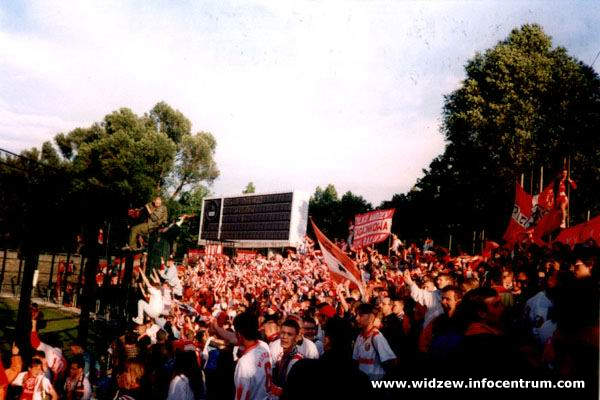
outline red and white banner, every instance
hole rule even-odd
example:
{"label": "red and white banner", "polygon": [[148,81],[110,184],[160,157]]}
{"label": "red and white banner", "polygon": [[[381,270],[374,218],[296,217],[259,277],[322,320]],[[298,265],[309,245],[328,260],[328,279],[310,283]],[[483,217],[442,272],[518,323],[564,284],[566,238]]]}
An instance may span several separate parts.
{"label": "red and white banner", "polygon": [[254,259],[258,255],[258,251],[254,250],[243,249],[239,249],[236,251],[236,255],[238,258],[247,259]]}
{"label": "red and white banner", "polygon": [[218,255],[222,254],[222,245],[220,244],[207,244],[205,247],[205,249],[206,255],[210,256],[213,255]]}
{"label": "red and white banner", "polygon": [[353,250],[357,250],[376,243],[384,241],[389,235],[391,231],[392,220],[395,210],[396,209],[389,209],[385,210],[378,210],[362,214],[355,215],[354,231],[352,247]]}
{"label": "red and white banner", "polygon": [[527,234],[527,230],[533,225],[533,214],[532,216],[533,201],[532,196],[526,192],[520,184],[516,183],[515,196],[515,201],[510,221],[503,238],[508,246],[512,247],[517,242],[523,239]]}
{"label": "red and white banner", "polygon": [[556,241],[566,244],[573,247],[577,244],[585,242],[590,239],[594,239],[596,243],[600,243],[600,215],[588,221],[566,229],[562,230],[556,239]]}
{"label": "red and white banner", "polygon": [[364,298],[365,296],[365,290],[362,279],[362,275],[353,260],[345,253],[329,240],[316,226],[311,219],[311,223],[319,244],[324,260],[328,267],[331,277],[334,282],[341,283],[347,280],[356,285],[359,289]]}

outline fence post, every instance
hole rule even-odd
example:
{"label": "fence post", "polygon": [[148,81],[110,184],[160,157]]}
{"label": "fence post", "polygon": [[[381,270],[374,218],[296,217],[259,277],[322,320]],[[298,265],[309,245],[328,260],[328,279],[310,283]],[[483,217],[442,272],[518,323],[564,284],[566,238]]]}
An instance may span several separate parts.
{"label": "fence post", "polygon": [[48,283],[48,291],[50,291],[51,290],[53,273],[54,270],[55,258],[56,255],[53,253],[52,255],[50,271]]}
{"label": "fence post", "polygon": [[4,283],[4,279],[6,263],[7,254],[7,250],[6,247],[3,251],[3,257],[1,273],[0,278],[0,292],[2,291]]}
{"label": "fence post", "polygon": [[21,276],[23,261],[23,260],[19,255],[19,266],[17,280],[17,285],[20,285],[21,283]]}

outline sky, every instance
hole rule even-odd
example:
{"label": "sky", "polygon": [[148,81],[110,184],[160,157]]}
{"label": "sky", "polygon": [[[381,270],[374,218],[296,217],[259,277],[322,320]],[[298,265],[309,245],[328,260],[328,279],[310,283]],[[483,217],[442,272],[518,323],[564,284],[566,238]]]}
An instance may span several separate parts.
{"label": "sky", "polygon": [[[397,193],[405,193],[414,185],[430,162],[444,151],[444,139],[440,131],[443,96],[460,87],[468,59],[506,38],[510,31],[526,23],[539,23],[555,44],[565,47],[570,55],[590,65],[600,50],[600,2],[596,1],[324,1],[257,0],[253,1],[79,1],[0,1],[0,148],[17,152],[40,144],[60,133],[101,120],[107,114],[124,106],[141,115],[163,100],[190,118],[194,131],[209,131],[217,138],[216,160],[221,174],[209,190],[216,195],[239,194],[251,180],[259,193],[293,190],[311,192],[332,182],[340,195],[349,190],[366,198],[375,206]],[[600,60],[593,67],[598,72]]]}

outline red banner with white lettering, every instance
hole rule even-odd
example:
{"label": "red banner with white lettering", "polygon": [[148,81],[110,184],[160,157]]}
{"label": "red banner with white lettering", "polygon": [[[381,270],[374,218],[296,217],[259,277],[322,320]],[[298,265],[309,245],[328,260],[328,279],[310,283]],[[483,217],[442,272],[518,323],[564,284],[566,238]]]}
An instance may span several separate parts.
{"label": "red banner with white lettering", "polygon": [[390,235],[393,215],[394,215],[395,209],[389,209],[385,210],[378,210],[362,214],[355,215],[354,231],[352,247],[353,250],[357,250],[376,243],[382,242]]}
{"label": "red banner with white lettering", "polygon": [[510,221],[503,238],[505,241],[507,246],[512,247],[517,242],[522,239],[527,235],[527,231],[533,223],[533,218],[532,214],[533,202],[532,196],[526,192],[521,185],[517,183],[515,190],[515,201]]}

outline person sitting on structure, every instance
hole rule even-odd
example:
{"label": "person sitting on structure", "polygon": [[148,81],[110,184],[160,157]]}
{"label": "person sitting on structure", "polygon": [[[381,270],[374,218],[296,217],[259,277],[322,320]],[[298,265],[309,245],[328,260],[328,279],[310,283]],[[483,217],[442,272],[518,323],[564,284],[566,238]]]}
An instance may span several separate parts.
{"label": "person sitting on structure", "polygon": [[[133,249],[137,248],[137,239],[138,235],[147,235],[152,231],[162,226],[167,222],[168,216],[167,208],[163,205],[161,197],[157,196],[152,202],[145,205],[144,207],[148,214],[148,219],[144,222],[136,225],[131,228],[128,246],[123,247],[126,249]],[[135,213],[139,215],[139,212]]]}

